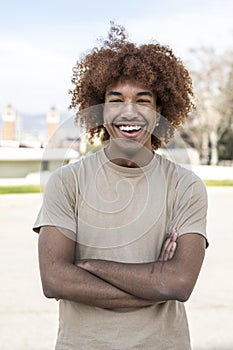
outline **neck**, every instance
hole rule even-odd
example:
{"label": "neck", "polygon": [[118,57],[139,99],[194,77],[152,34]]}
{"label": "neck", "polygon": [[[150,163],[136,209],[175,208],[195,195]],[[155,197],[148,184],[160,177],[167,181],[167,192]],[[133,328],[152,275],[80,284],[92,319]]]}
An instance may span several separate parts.
{"label": "neck", "polygon": [[113,142],[109,142],[111,143],[105,148],[105,152],[109,160],[117,165],[127,167],[136,168],[145,166],[150,163],[154,156],[152,150],[148,148],[143,146],[141,147],[136,151],[128,151],[125,149],[117,147],[116,146]]}

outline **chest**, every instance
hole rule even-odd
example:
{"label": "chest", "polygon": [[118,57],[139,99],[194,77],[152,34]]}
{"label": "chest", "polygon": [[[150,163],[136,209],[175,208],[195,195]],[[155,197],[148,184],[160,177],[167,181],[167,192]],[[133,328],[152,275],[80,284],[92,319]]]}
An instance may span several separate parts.
{"label": "chest", "polygon": [[136,178],[119,178],[119,176],[106,177],[103,173],[100,178],[97,176],[93,182],[88,184],[83,183],[81,187],[78,201],[77,240],[77,258],[85,258],[108,259],[117,261],[134,262],[139,262],[154,261],[159,255],[167,233],[167,227],[169,223],[169,213],[170,209],[167,187],[164,179],[143,175]]}

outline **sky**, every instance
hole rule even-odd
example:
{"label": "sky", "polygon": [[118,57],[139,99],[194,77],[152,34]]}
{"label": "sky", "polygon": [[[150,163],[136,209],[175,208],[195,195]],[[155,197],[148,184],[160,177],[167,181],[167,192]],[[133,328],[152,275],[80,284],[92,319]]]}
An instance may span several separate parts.
{"label": "sky", "polygon": [[107,35],[111,20],[125,26],[131,40],[138,44],[154,40],[162,44],[169,45],[184,62],[188,61],[190,57],[190,49],[205,46],[214,48],[219,53],[233,48],[233,26],[232,22],[233,0],[150,0],[146,1],[130,0],[119,0],[115,1],[107,0],[88,1],[72,0],[42,0],[38,1],[20,0],[9,0],[0,2],[0,114],[8,104],[12,104],[19,113],[34,114],[46,113],[51,106],[55,106],[61,112],[67,111],[70,101],[68,91],[71,87],[72,68],[80,56],[86,53],[97,44],[97,39]]}

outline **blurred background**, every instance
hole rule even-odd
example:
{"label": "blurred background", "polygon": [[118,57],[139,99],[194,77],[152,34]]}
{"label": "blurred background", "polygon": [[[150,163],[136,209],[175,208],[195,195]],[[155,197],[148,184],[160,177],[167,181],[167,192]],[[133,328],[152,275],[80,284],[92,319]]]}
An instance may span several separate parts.
{"label": "blurred background", "polygon": [[[74,127],[73,118],[74,112],[69,110],[72,69],[79,57],[98,45],[98,39],[106,36],[110,26],[110,21],[114,21],[126,27],[130,39],[136,43],[155,41],[170,46],[186,65],[192,76],[196,98],[197,110],[193,113],[179,132],[180,140],[167,147],[176,148],[173,152],[176,161],[195,165],[208,165],[225,167],[232,166],[233,158],[233,27],[232,22],[233,2],[229,0],[207,0],[149,1],[145,3],[140,1],[102,1],[84,3],[78,0],[41,1],[36,3],[25,0],[19,1],[11,0],[0,5],[0,149],[0,184],[5,184],[9,178],[19,178],[18,183],[27,182],[38,182],[38,176],[28,176],[39,172],[43,155],[42,171],[51,171],[62,162],[68,162],[85,154],[91,150],[84,137],[80,137],[80,131]],[[229,170],[217,168],[214,173],[207,168],[199,174],[209,180],[214,177],[227,179],[231,176]],[[47,146],[52,150],[44,155],[43,150]],[[185,159],[181,148],[185,149],[189,159]]]}
{"label": "blurred background", "polygon": [[75,161],[99,148],[98,144],[91,146],[78,128],[74,126],[74,112],[69,110],[72,69],[79,57],[98,45],[98,38],[106,37],[111,20],[126,27],[130,39],[138,44],[153,41],[170,46],[174,52],[185,64],[192,75],[197,107],[179,131],[174,141],[159,151],[162,155],[191,168],[206,183],[210,201],[208,227],[211,245],[207,252],[207,262],[200,279],[199,285],[189,305],[190,321],[193,327],[193,338],[194,350],[221,350],[233,349],[233,338],[229,326],[233,320],[232,283],[229,278],[233,265],[230,248],[232,239],[233,169],[233,28],[232,20],[233,0],[188,0],[108,1],[104,0],[84,2],[77,0],[44,1],[10,0],[0,3],[0,195],[1,234],[0,257],[1,284],[0,315],[0,345],[2,350],[51,349],[54,342],[57,324],[57,304],[43,298],[40,285],[36,250],[37,238],[30,230],[41,203],[41,189],[54,169],[63,164]]}

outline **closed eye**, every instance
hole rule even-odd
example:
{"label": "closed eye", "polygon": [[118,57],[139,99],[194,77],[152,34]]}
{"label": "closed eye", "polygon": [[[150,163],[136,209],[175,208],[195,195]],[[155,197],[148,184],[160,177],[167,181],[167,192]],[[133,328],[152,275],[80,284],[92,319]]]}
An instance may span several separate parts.
{"label": "closed eye", "polygon": [[116,99],[112,100],[107,101],[110,103],[114,103],[123,102],[123,101],[119,99]]}
{"label": "closed eye", "polygon": [[140,103],[149,103],[152,101],[145,99],[139,99],[135,102]]}

